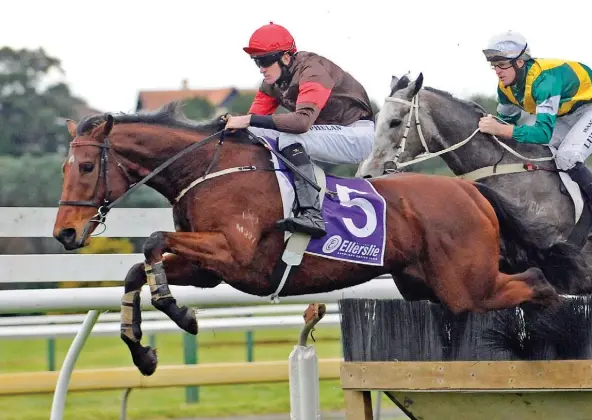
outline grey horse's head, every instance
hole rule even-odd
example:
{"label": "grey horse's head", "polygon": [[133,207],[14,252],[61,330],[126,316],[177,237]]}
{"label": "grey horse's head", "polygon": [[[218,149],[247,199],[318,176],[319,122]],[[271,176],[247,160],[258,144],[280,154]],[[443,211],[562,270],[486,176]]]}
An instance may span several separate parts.
{"label": "grey horse's head", "polygon": [[[420,108],[415,108],[410,120],[410,114],[412,107],[412,102],[422,87],[424,74],[420,73],[416,80],[412,81],[405,75],[399,79],[392,75],[391,91],[377,115],[375,137],[373,148],[367,159],[360,165],[356,176],[366,177],[371,176],[379,176],[385,173],[385,169],[394,168],[393,162],[399,153],[398,162],[409,160],[426,151],[415,126],[416,122],[415,112],[419,112],[422,133],[427,142],[436,132],[436,128],[424,114],[424,110]],[[404,150],[400,150],[401,142],[405,138]]]}

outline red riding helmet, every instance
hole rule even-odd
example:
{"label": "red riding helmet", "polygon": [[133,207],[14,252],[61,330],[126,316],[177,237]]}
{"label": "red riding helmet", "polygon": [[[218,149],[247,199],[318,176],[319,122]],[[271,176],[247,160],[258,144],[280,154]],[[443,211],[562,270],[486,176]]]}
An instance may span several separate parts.
{"label": "red riding helmet", "polygon": [[252,56],[265,55],[278,52],[295,52],[297,51],[294,39],[287,29],[271,22],[270,23],[259,28],[251,35],[248,47],[244,47],[243,50],[248,54]]}

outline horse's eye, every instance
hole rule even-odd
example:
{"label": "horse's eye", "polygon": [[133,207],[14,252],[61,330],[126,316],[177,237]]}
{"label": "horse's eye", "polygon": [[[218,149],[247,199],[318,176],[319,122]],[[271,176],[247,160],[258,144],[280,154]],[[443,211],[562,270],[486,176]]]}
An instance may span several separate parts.
{"label": "horse's eye", "polygon": [[396,118],[394,119],[392,119],[390,123],[390,128],[398,127],[401,124],[401,120]]}
{"label": "horse's eye", "polygon": [[90,163],[86,162],[87,163],[80,163],[79,168],[81,173],[91,173],[94,169],[94,163]]}

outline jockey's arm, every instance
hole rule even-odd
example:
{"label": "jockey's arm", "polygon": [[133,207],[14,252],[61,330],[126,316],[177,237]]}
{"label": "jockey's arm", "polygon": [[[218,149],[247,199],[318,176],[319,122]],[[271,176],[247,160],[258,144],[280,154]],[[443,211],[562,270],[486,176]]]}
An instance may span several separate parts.
{"label": "jockey's arm", "polygon": [[249,109],[248,114],[263,115],[270,115],[275,112],[279,105],[278,100],[269,94],[265,92],[263,86],[257,92]]}
{"label": "jockey's arm", "polygon": [[299,91],[296,103],[295,111],[283,114],[267,115],[252,115],[250,122],[252,126],[273,129],[287,133],[300,134],[307,132],[315,122],[319,114],[329,99],[334,83],[329,75],[321,65],[304,69],[301,76],[299,86]]}
{"label": "jockey's arm", "polygon": [[517,142],[543,144],[547,144],[550,142],[554,128],[560,103],[562,85],[556,76],[548,74],[542,74],[535,82],[532,88],[533,94],[533,98],[536,104],[536,119],[534,125],[522,125],[514,127],[513,137]]}

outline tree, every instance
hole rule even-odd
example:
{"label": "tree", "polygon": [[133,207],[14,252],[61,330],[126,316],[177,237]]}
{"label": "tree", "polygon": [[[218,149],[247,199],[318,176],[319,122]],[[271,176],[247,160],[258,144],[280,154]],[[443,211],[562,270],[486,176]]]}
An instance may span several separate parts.
{"label": "tree", "polygon": [[215,106],[211,104],[208,100],[200,97],[196,97],[183,101],[183,111],[187,118],[194,120],[204,120],[213,118],[216,110]]}
{"label": "tree", "polygon": [[64,118],[74,118],[74,106],[84,102],[74,97],[65,83],[61,82],[49,83],[50,78],[63,73],[58,59],[47,55],[43,49],[31,50],[24,49],[16,50],[6,47],[0,49],[0,154],[21,155],[27,152],[41,154],[66,150],[70,138],[63,122]]}
{"label": "tree", "polygon": [[245,93],[238,93],[231,101],[227,107],[228,112],[233,115],[243,115],[247,113],[253,101],[255,94]]}
{"label": "tree", "polygon": [[489,114],[496,115],[498,102],[496,97],[494,96],[482,94],[475,94],[471,95],[469,99],[474,102],[483,107]]}
{"label": "tree", "polygon": [[379,105],[373,100],[370,100],[370,102],[372,109],[375,115],[376,114],[377,114],[380,109]]}
{"label": "tree", "polygon": [[[0,156],[0,206],[7,207],[56,207],[61,194],[63,179],[61,167],[65,160],[65,156],[58,154],[47,154],[43,156],[33,156],[28,154],[17,158],[6,156]],[[133,207],[137,208],[154,207],[170,207],[168,201],[157,192],[149,187],[144,185],[120,203],[119,207]]]}

